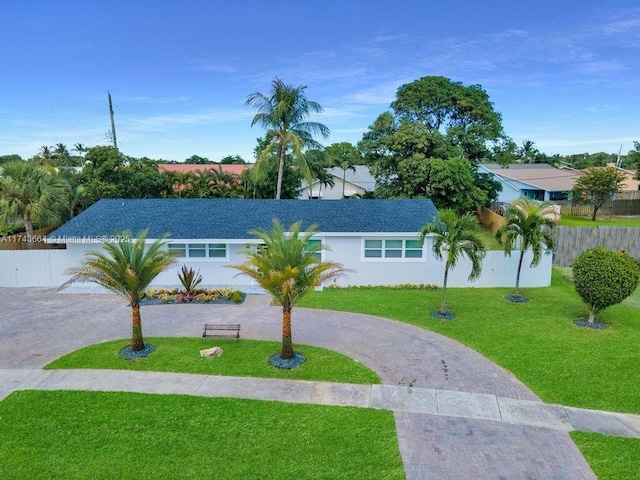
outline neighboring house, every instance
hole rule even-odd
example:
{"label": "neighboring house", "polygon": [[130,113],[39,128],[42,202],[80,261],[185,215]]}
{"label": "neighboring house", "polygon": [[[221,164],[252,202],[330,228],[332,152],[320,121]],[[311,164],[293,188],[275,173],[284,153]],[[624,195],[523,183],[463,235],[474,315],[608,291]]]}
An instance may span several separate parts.
{"label": "neighboring house", "polygon": [[[362,198],[369,194],[373,193],[375,189],[375,179],[369,172],[369,166],[355,166],[355,171],[348,169],[344,173],[342,168],[338,167],[334,167],[326,170],[333,176],[334,187],[321,185],[319,181],[315,180],[310,189],[307,183],[303,181],[302,188],[299,199],[339,199],[358,196],[357,197]],[[344,198],[343,195],[343,175],[345,176],[344,187]]]}
{"label": "neighboring house", "polygon": [[571,169],[559,169],[547,164],[512,164],[506,167],[496,164],[481,164],[478,168],[478,172],[491,174],[495,180],[499,181],[503,187],[499,195],[498,202],[510,203],[514,200],[523,196],[537,200],[552,201],[558,201],[567,199],[576,179],[581,176],[582,172]]}
{"label": "neighboring house", "polygon": [[[135,235],[142,229],[148,229],[148,240],[154,240],[166,234],[170,249],[178,252],[179,258],[175,266],[158,276],[153,285],[178,285],[177,274],[183,264],[201,271],[204,285],[215,286],[227,285],[251,291],[257,288],[252,280],[227,266],[245,261],[245,248],[258,240],[247,232],[259,228],[271,229],[273,219],[278,219],[286,227],[300,220],[304,228],[316,223],[319,233],[313,238],[322,244],[321,259],[341,263],[351,271],[347,277],[337,279],[336,285],[441,284],[445,264],[433,256],[431,239],[427,239],[422,247],[417,243],[418,233],[423,225],[432,221],[437,211],[429,199],[391,200],[368,200],[345,202],[319,202],[294,200],[205,199],[102,199],[48,236],[48,242],[66,243],[66,265],[70,267],[78,264],[88,250],[99,250],[101,241],[109,240],[119,233],[128,230]],[[510,286],[514,279],[517,257],[505,258],[501,251],[494,251],[485,260],[485,273],[472,286]],[[538,269],[539,274],[529,275],[523,270],[523,286],[549,286],[551,276],[551,257],[547,256]],[[450,273],[449,286],[469,286],[467,279],[471,266],[463,263]]]}
{"label": "neighboring house", "polygon": [[637,172],[625,169],[618,167],[613,163],[608,163],[607,167],[617,168],[616,169],[621,172],[625,175],[625,180],[622,186],[621,191],[636,191],[640,190],[640,181],[636,178]]}

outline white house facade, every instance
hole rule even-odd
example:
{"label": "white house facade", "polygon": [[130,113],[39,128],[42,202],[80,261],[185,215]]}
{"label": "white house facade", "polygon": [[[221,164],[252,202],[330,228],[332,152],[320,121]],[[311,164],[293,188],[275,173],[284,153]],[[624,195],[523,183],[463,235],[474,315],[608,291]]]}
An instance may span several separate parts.
{"label": "white house facade", "polygon": [[363,198],[369,194],[373,193],[375,189],[375,179],[369,172],[369,166],[359,165],[345,171],[339,167],[334,167],[326,170],[332,177],[334,185],[323,185],[317,180],[310,186],[305,182],[303,182],[299,199],[316,199],[333,200],[356,197]]}
{"label": "white house facade", "polygon": [[[103,199],[52,233],[48,241],[66,244],[67,250],[51,251],[56,257],[47,276],[35,276],[29,285],[28,276],[22,275],[21,286],[59,286],[69,279],[62,270],[80,264],[86,252],[99,250],[103,241],[117,240],[121,232],[128,231],[134,235],[147,228],[149,241],[166,236],[167,248],[178,253],[176,264],[155,279],[153,286],[179,286],[177,274],[182,265],[199,270],[203,278],[203,286],[229,286],[255,292],[256,287],[250,278],[229,267],[245,260],[245,248],[258,240],[248,232],[257,228],[271,228],[273,220],[277,219],[286,227],[301,220],[303,229],[315,223],[319,232],[312,241],[320,241],[323,248],[320,254],[321,259],[342,263],[350,271],[348,275],[334,281],[337,286],[360,285],[441,284],[445,264],[433,256],[431,239],[427,238],[423,246],[418,243],[418,232],[423,225],[432,221],[436,213],[433,202],[424,199],[402,200],[377,200],[318,202],[297,200],[197,199],[167,199],[121,200]],[[514,284],[518,256],[506,257],[499,250],[488,254],[483,263],[482,275],[472,284],[467,279],[472,266],[464,259],[450,272],[449,283],[450,287],[508,287]],[[541,287],[551,285],[551,256],[545,256],[539,267],[529,269],[530,258],[525,257],[521,283],[522,287]],[[10,278],[0,278],[0,286],[13,286]],[[4,255],[12,252],[0,252],[0,263],[5,262]],[[36,252],[20,252],[25,255]]]}

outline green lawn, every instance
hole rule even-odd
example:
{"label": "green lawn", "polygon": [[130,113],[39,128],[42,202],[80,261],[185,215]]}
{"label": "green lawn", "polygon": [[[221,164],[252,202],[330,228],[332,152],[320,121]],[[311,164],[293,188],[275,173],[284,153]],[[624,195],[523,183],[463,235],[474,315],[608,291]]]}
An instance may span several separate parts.
{"label": "green lawn", "polygon": [[405,478],[396,438],[394,418],[392,412],[372,409],[346,408],[233,399],[216,399],[171,395],[153,395],[107,392],[20,391],[12,394],[0,403],[0,471],[3,480],[42,479],[201,479],[205,478],[228,479],[400,479]]}
{"label": "green lawn", "polygon": [[489,250],[502,250],[502,246],[497,241],[494,234],[489,230],[485,228],[479,228],[478,231],[485,247]]}
{"label": "green lawn", "polygon": [[587,217],[574,217],[561,215],[560,226],[583,227],[610,226],[611,227],[640,227],[640,217],[618,217],[603,219],[597,217],[596,222]]}
{"label": "green lawn", "polygon": [[[44,369],[75,368],[98,368],[128,370],[176,372],[218,375],[297,379],[351,383],[374,384],[380,383],[380,377],[367,367],[351,358],[336,352],[306,345],[294,345],[296,351],[305,355],[307,361],[297,368],[290,370],[277,369],[266,362],[270,356],[279,351],[282,343],[241,339],[207,339],[203,342],[201,338],[148,338],[144,341],[156,346],[156,351],[147,357],[135,360],[125,360],[119,356],[119,350],[131,343],[127,340],[119,340],[96,344],[70,353],[47,365]],[[199,350],[216,345],[222,348],[224,352],[220,358],[200,358]]]}
{"label": "green lawn", "polygon": [[571,432],[571,436],[582,452],[588,460],[591,467],[599,480],[636,480],[640,478],[640,440],[625,438],[606,436],[597,433]]}
{"label": "green lawn", "polygon": [[447,306],[459,316],[453,321],[434,320],[429,313],[439,307],[440,291],[375,289],[326,289],[321,292],[313,292],[301,301],[300,306],[359,312],[400,320],[443,334],[473,348],[513,373],[546,402],[595,409],[635,413],[640,413],[640,396],[637,389],[640,384],[640,314],[628,305],[618,305],[607,309],[597,317],[610,327],[603,331],[576,327],[571,321],[589,312],[560,270],[554,269],[551,288],[522,289],[531,302],[524,304],[514,304],[503,298],[513,290],[501,288],[481,289],[467,288],[447,289]]}

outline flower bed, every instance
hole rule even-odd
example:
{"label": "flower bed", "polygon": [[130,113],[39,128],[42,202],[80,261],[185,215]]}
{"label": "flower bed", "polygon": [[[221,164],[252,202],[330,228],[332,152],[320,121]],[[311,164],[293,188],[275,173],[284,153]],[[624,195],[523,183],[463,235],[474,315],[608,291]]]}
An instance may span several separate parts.
{"label": "flower bed", "polygon": [[177,288],[173,289],[152,289],[145,290],[145,294],[140,305],[150,305],[196,303],[229,304],[241,304],[247,296],[244,292],[230,288],[216,289],[197,289],[190,293],[184,291]]}

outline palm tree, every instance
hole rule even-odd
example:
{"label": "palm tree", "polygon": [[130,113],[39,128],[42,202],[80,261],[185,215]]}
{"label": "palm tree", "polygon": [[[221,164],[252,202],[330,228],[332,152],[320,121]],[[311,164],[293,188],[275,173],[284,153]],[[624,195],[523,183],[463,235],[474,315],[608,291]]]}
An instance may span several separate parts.
{"label": "palm tree", "polygon": [[523,258],[526,251],[530,248],[534,254],[530,266],[534,267],[538,265],[541,259],[543,248],[549,253],[555,249],[554,223],[552,219],[554,213],[552,204],[522,197],[515,200],[505,211],[505,223],[496,231],[496,238],[503,247],[504,253],[510,257],[512,250],[519,250],[520,254],[517,270],[514,296],[509,298],[513,301],[523,301],[524,297],[520,296],[519,285]]}
{"label": "palm tree", "polygon": [[431,223],[422,227],[419,239],[422,244],[428,235],[434,235],[432,250],[436,258],[441,259],[445,256],[445,267],[440,309],[432,315],[441,318],[452,318],[452,314],[446,310],[446,290],[449,270],[454,267],[462,256],[468,257],[472,264],[472,268],[468,280],[473,281],[481,274],[481,262],[486,254],[486,249],[477,231],[478,226],[474,217],[468,214],[458,217],[454,209],[441,209]]}
{"label": "palm tree", "polygon": [[355,167],[361,159],[360,152],[351,144],[347,142],[331,144],[326,150],[330,165],[339,167],[343,170],[342,183],[342,198],[345,198],[345,190],[346,172],[347,170],[356,171]]}
{"label": "palm tree", "polygon": [[248,259],[242,264],[229,266],[251,277],[264,289],[271,294],[276,301],[282,305],[283,312],[282,335],[283,341],[280,357],[285,360],[294,358],[291,321],[292,308],[298,300],[311,290],[347,272],[339,263],[318,260],[315,255],[323,248],[320,244],[309,244],[309,240],[316,233],[315,226],[311,226],[306,232],[300,232],[301,222],[294,223],[286,232],[278,220],[274,218],[272,230],[259,229],[249,232],[264,242],[246,251]]}
{"label": "palm tree", "polygon": [[280,199],[281,193],[282,180],[287,152],[290,149],[298,166],[311,185],[313,180],[302,152],[303,148],[321,148],[320,144],[312,138],[314,134],[319,134],[324,138],[328,137],[329,129],[321,123],[303,121],[313,112],[322,112],[323,110],[319,103],[307,99],[305,93],[306,86],[296,87],[286,84],[278,78],[273,78],[269,97],[258,92],[248,95],[245,105],[253,106],[257,111],[251,125],[259,124],[266,128],[270,141],[258,156],[253,172],[259,177],[263,174],[272,151],[277,148],[279,153],[278,174],[275,199]]}
{"label": "palm tree", "polygon": [[40,149],[40,154],[42,157],[45,164],[49,164],[51,162],[51,158],[52,154],[51,151],[51,147],[47,146],[42,146]]}
{"label": "palm tree", "polygon": [[43,226],[54,226],[62,221],[68,208],[68,183],[61,178],[53,175],[44,167],[31,162],[18,161],[5,164],[0,179],[0,221],[7,223],[16,217],[21,217],[25,226],[27,237],[33,237],[33,222]]}
{"label": "palm tree", "polygon": [[72,150],[76,151],[81,157],[83,153],[87,151],[86,147],[81,143],[76,143],[73,148]]}
{"label": "palm tree", "polygon": [[518,153],[523,163],[533,163],[535,157],[538,152],[534,142],[530,140],[526,140],[522,142],[522,146],[518,148]]}
{"label": "palm tree", "polygon": [[119,295],[128,301],[132,310],[132,334],[131,351],[142,351],[145,347],[142,332],[140,309],[140,302],[145,290],[155,277],[171,265],[174,261],[174,254],[165,249],[165,242],[161,239],[156,240],[148,246],[145,245],[147,230],[143,230],[133,241],[127,231],[117,237],[123,238],[115,243],[103,243],[103,252],[87,252],[87,258],[79,266],[68,270],[66,274],[73,275],[70,282],[79,281],[92,281]]}
{"label": "palm tree", "polygon": [[[321,199],[322,193],[321,191],[323,187],[333,187],[335,184],[333,175],[327,171],[327,164],[325,152],[321,150],[314,149],[307,152],[306,159],[312,175],[314,179],[318,181],[318,192],[317,199]],[[313,184],[309,186],[309,194],[310,198],[313,198]]]}

